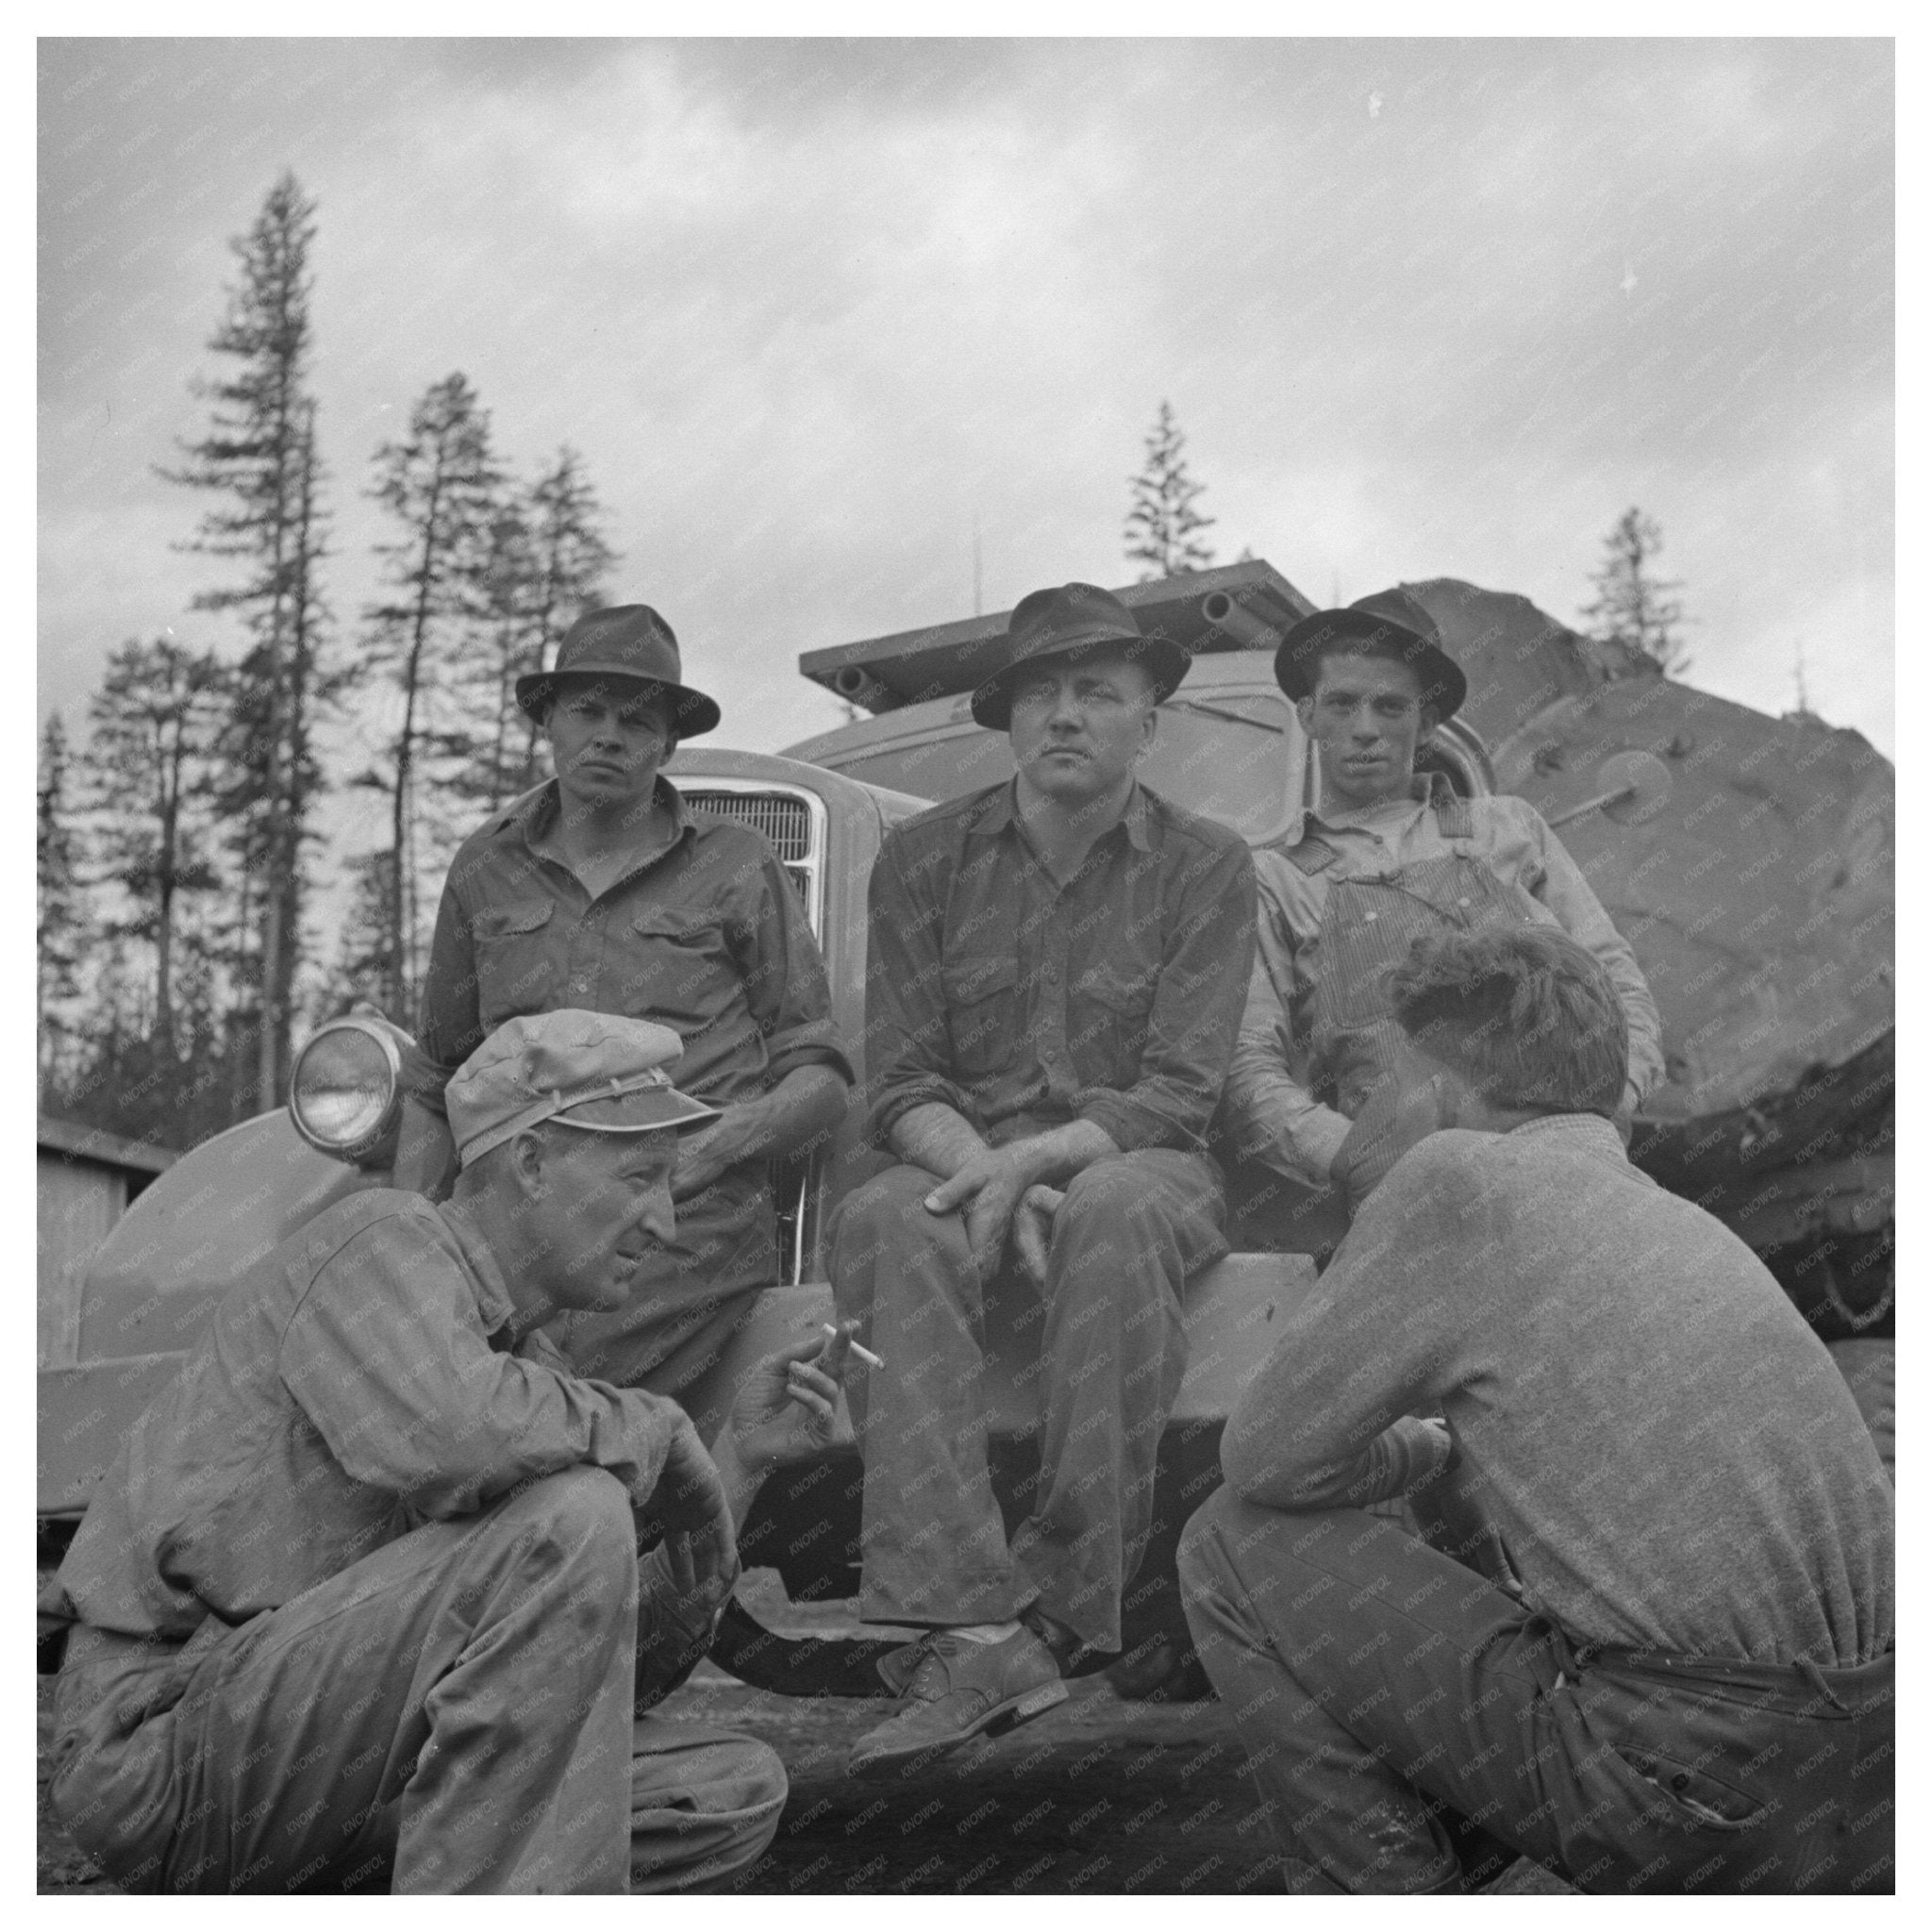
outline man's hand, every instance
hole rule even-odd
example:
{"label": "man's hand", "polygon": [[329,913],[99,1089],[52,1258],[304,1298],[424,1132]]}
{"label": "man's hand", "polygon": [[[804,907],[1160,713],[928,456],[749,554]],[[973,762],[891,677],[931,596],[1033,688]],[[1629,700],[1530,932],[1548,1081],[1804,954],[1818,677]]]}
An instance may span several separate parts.
{"label": "man's hand", "polygon": [[1330,1167],[1331,1179],[1343,1191],[1353,1212],[1408,1149],[1443,1125],[1441,1091],[1432,1076],[1411,1073],[1386,1073],[1353,1123]]}
{"label": "man's hand", "polygon": [[[723,1479],[690,1418],[680,1410],[659,1479],[643,1513],[662,1525],[668,1542],[682,1533],[700,1561],[735,1569],[736,1554],[733,1519]],[[720,1546],[715,1559],[707,1553],[713,1542]]]}
{"label": "man's hand", "polygon": [[833,1444],[837,1423],[837,1405],[857,1324],[841,1324],[835,1336],[800,1340],[768,1356],[747,1376],[732,1405],[724,1432],[729,1441],[716,1445],[721,1463],[733,1453],[749,1477],[759,1482],[774,1468],[808,1459]]}
{"label": "man's hand", "polygon": [[963,1210],[966,1234],[983,1284],[998,1272],[1019,1202],[1035,1176],[1020,1141],[1004,1149],[983,1148],[924,1198],[925,1209],[939,1216]]}
{"label": "man's hand", "polygon": [[1021,1199],[1013,1219],[1013,1238],[1022,1264],[1033,1284],[1043,1292],[1046,1286],[1048,1257],[1057,1211],[1067,1196],[1064,1191],[1041,1183],[1028,1187]]}
{"label": "man's hand", "polygon": [[634,1687],[637,1709],[660,1700],[685,1679],[708,1649],[740,1570],[727,1522],[697,1537],[682,1531],[670,1535],[640,1563],[639,1618]]}

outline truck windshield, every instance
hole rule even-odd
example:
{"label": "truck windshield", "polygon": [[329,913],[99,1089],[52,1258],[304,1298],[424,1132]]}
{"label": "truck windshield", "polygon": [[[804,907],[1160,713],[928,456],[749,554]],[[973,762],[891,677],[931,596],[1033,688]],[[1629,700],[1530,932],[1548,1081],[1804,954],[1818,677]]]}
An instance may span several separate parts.
{"label": "truck windshield", "polygon": [[[1174,804],[1229,825],[1251,842],[1261,843],[1281,834],[1299,797],[1305,774],[1305,743],[1288,702],[1278,693],[1209,690],[1179,693],[1163,708],[1155,745],[1140,770],[1143,782]],[[969,724],[945,724],[909,729],[903,738],[818,756],[819,761],[867,782],[939,801],[1010,778],[1013,767],[1005,737]]]}

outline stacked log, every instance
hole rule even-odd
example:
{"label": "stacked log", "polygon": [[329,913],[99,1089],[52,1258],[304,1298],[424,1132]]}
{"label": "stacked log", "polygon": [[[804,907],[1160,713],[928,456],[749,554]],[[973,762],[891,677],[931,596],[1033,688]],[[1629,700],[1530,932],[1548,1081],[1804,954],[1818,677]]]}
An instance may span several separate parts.
{"label": "stacked log", "polygon": [[1471,680],[1464,716],[1491,745],[1498,790],[1525,797],[1549,818],[1597,795],[1596,770],[1616,752],[1646,750],[1663,760],[1674,780],[1665,808],[1639,824],[1595,811],[1566,824],[1560,836],[1643,964],[1663,1017],[1668,1078],[1642,1108],[1632,1156],[1662,1183],[1711,1208],[1755,1248],[1827,1337],[1889,1332],[1891,1296],[1894,769],[1863,737],[1802,712],[1776,719],[1661,675],[1643,659],[1576,635],[1524,599],[1442,578],[1406,587],[1428,608]]}

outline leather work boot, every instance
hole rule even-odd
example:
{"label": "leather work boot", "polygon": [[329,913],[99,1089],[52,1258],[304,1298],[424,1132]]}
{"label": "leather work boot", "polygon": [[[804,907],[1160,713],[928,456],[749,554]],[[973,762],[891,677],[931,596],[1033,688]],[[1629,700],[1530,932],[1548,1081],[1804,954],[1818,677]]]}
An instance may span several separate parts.
{"label": "leather work boot", "polygon": [[942,1630],[926,1641],[901,1707],[892,1717],[858,1740],[848,1765],[848,1774],[857,1777],[921,1768],[985,1731],[1034,1718],[1065,1699],[1068,1693],[1051,1652],[1031,1629],[1024,1627],[997,1643],[977,1642]]}

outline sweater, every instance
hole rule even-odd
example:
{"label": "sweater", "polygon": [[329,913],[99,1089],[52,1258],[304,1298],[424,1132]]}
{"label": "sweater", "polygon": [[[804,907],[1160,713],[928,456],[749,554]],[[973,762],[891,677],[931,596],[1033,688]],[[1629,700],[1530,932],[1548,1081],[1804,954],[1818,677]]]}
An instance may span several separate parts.
{"label": "sweater", "polygon": [[1757,1257],[1715,1218],[1632,1168],[1611,1124],[1593,1115],[1541,1117],[1503,1134],[1453,1129],[1431,1134],[1397,1161],[1234,1410],[1222,1444],[1225,1478],[1248,1501],[1287,1508],[1321,1507],[1394,1489],[1428,1461],[1413,1416],[1439,1412],[1531,1604],[1583,1641],[1770,1663],[1860,1664],[1891,1648],[1893,1636],[1893,1491],[1858,1410],[1831,1357]]}

